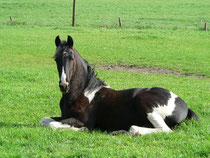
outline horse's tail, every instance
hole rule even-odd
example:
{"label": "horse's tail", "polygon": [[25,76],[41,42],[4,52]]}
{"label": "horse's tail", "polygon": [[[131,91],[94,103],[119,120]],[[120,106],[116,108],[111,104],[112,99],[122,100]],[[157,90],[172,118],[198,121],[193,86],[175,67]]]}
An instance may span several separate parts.
{"label": "horse's tail", "polygon": [[197,116],[195,112],[194,112],[190,109],[188,108],[187,120],[188,119],[195,119],[196,121],[200,121],[199,117]]}

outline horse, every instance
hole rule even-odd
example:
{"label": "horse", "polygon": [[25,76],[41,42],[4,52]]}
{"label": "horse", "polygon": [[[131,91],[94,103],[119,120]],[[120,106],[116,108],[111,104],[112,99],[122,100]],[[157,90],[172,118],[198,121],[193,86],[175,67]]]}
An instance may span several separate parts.
{"label": "horse", "polygon": [[115,90],[106,85],[105,82],[97,78],[93,69],[87,61],[81,57],[77,50],[73,47],[74,43],[72,37],[68,35],[67,37],[67,41],[61,41],[59,36],[55,37],[56,52],[54,56],[57,66],[59,78],[59,86],[62,96],[60,103],[61,117],[45,117],[39,122],[43,126],[49,126],[54,129],[65,128],[70,128],[77,131],[77,130],[86,129],[91,130],[98,129],[102,131],[120,131],[120,130],[129,132],[131,136],[138,136],[156,132],[165,132],[167,133],[172,132],[172,129],[186,119],[194,119],[199,121],[198,117],[187,105],[183,100],[171,91],[159,87],[145,88],[137,88],[122,90]]}

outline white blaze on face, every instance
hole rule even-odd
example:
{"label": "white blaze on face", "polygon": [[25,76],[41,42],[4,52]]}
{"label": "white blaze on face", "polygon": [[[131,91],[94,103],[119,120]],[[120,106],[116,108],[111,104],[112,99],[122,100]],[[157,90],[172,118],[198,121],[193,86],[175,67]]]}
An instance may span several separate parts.
{"label": "white blaze on face", "polygon": [[61,85],[65,86],[69,86],[67,85],[70,83],[66,82],[66,73],[64,71],[64,67],[62,67],[62,72],[60,80],[61,81]]}

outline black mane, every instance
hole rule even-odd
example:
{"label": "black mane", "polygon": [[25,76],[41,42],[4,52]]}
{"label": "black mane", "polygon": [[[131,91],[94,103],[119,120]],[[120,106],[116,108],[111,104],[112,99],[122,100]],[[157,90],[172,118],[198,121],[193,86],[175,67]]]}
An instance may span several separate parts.
{"label": "black mane", "polygon": [[106,86],[105,82],[101,80],[98,78],[96,72],[95,74],[94,68],[92,68],[88,62],[82,58],[86,64],[87,66],[87,75],[88,73],[87,78],[87,85],[85,89],[88,90],[94,89],[98,87],[105,86]]}

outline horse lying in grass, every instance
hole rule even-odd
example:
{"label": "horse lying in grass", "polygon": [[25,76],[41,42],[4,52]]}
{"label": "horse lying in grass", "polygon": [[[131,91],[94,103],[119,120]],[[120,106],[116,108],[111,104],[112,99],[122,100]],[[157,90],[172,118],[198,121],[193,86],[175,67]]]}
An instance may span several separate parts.
{"label": "horse lying in grass", "polygon": [[179,124],[186,119],[192,119],[199,120],[198,116],[190,109],[182,99],[170,91],[165,89],[156,87],[152,88],[137,88],[118,91],[110,88],[102,81],[96,77],[93,70],[86,60],[84,60],[73,46],[73,40],[69,35],[67,41],[61,41],[58,35],[55,40],[56,52],[54,57],[57,65],[58,74],[60,79],[59,86],[62,93],[62,97],[60,101],[61,117],[44,117],[40,123],[44,126],[49,126],[56,129],[61,128],[70,128],[74,130],[79,130],[84,127],[90,130],[95,129],[99,129],[105,131],[127,130],[133,136],[142,135],[155,132],[171,132],[173,127]]}

